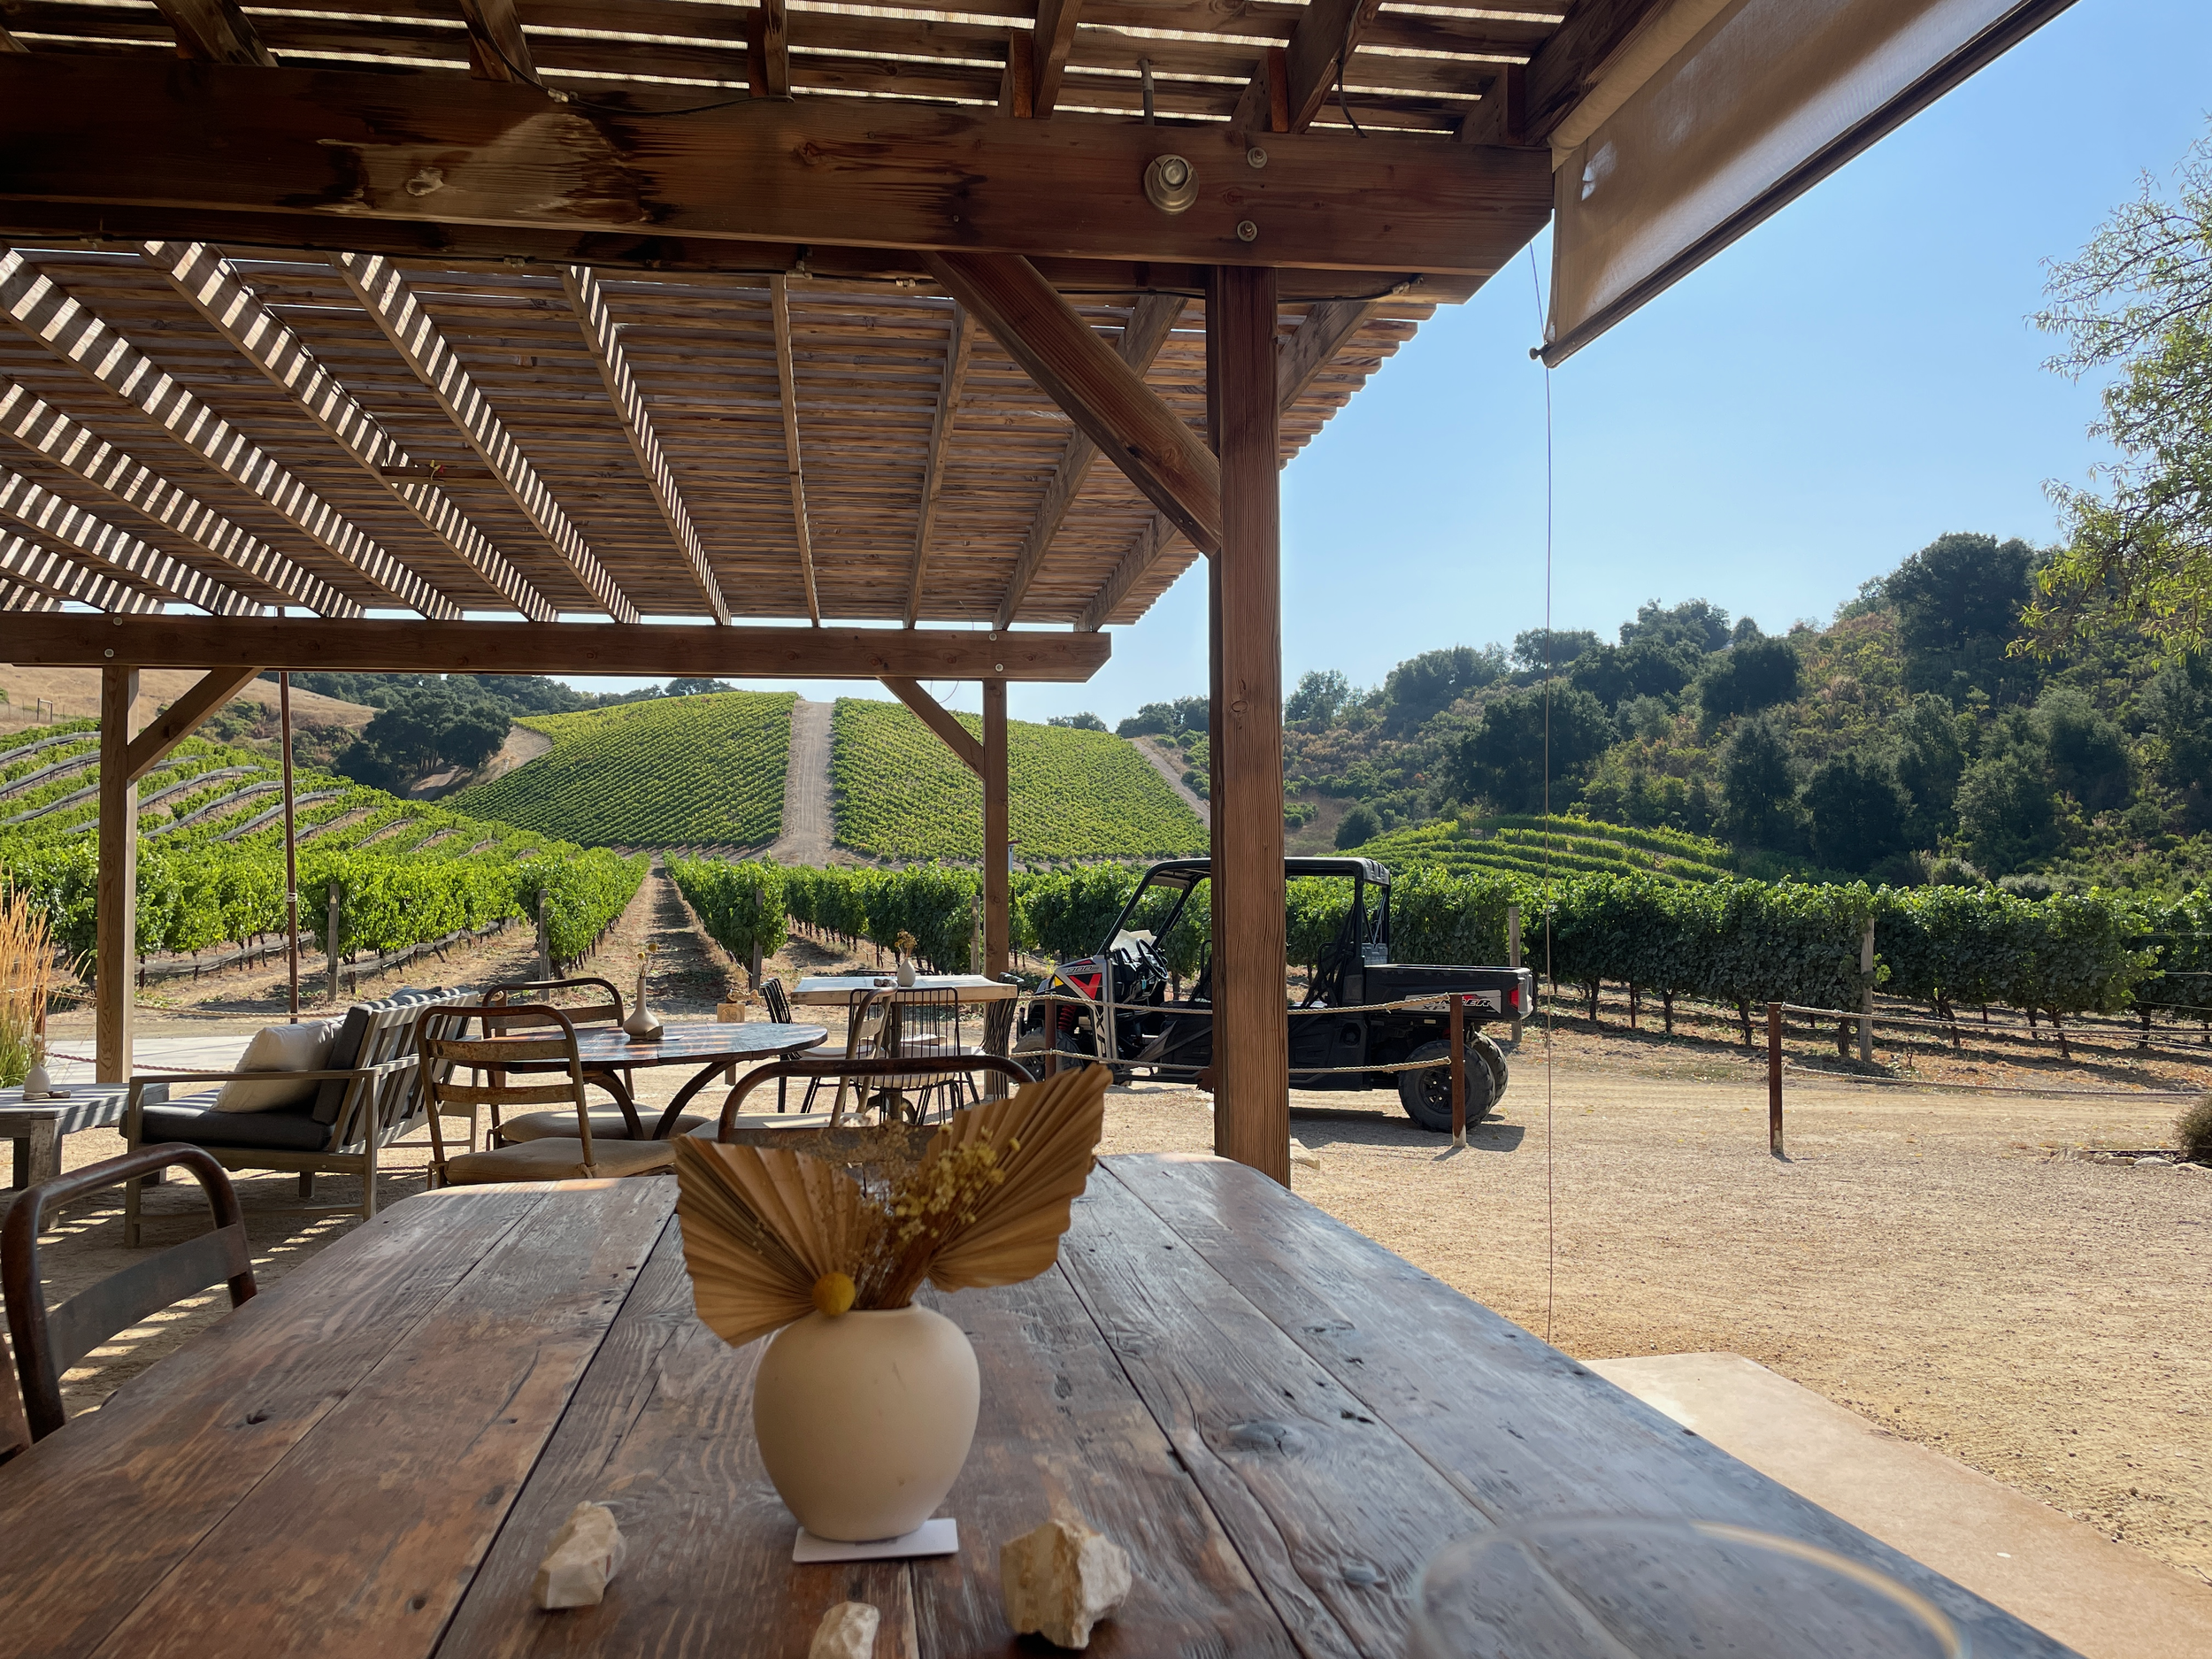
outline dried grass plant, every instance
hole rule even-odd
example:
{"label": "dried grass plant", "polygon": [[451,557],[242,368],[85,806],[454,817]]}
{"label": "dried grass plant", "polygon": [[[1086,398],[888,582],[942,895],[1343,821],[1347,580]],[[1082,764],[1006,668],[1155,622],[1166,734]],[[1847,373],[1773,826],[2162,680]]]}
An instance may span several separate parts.
{"label": "dried grass plant", "polygon": [[32,905],[29,896],[0,882],[0,1087],[20,1085],[32,1064],[43,1056],[46,1011],[55,974],[52,945],[44,912]]}
{"label": "dried grass plant", "polygon": [[685,1136],[676,1141],[683,1242],[699,1317],[734,1347],[758,1339],[810,1313],[905,1307],[925,1282],[949,1290],[1022,1282],[1051,1268],[1074,1201],[1085,1187],[1103,1126],[1107,1070],[1094,1066],[1066,1071],[954,1116],[914,1158],[891,1152],[856,1175],[801,1151],[723,1144]]}

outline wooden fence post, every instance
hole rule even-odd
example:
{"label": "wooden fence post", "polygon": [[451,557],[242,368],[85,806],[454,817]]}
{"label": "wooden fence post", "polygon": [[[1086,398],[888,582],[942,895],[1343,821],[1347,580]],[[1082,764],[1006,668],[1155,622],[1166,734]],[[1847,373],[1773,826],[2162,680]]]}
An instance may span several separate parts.
{"label": "wooden fence post", "polygon": [[1782,1002],[1770,1001],[1767,1005],[1769,1123],[1770,1153],[1777,1157],[1784,1156],[1782,1086]]}
{"label": "wooden fence post", "polygon": [[341,1000],[341,963],[342,883],[333,879],[327,889],[326,930],[327,1002],[334,1007]]}
{"label": "wooden fence post", "polygon": [[1861,943],[1860,967],[1863,982],[1859,1041],[1860,1057],[1863,1064],[1872,1065],[1873,1061],[1873,1008],[1875,959],[1875,923],[1870,915],[1865,921]]}
{"label": "wooden fence post", "polygon": [[557,975],[553,958],[546,912],[546,895],[541,887],[536,895],[535,915],[535,938],[541,979],[550,980]]}

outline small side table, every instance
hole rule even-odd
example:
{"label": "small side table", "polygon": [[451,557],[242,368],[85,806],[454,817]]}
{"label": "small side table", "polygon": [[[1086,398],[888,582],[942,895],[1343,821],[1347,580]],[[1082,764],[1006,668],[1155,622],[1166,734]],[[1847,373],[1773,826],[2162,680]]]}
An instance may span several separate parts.
{"label": "small side table", "polygon": [[[0,1138],[13,1141],[12,1188],[19,1190],[61,1173],[61,1142],[65,1136],[83,1130],[117,1125],[122,1120],[128,1084],[66,1084],[67,1097],[25,1102],[20,1087],[0,1089]],[[169,1083],[147,1084],[143,1097],[149,1103],[168,1099]]]}

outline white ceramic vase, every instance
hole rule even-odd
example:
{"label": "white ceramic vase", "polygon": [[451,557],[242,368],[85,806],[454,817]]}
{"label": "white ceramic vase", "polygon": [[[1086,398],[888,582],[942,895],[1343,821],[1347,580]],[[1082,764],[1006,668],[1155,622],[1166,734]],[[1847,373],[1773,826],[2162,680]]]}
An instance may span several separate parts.
{"label": "white ceramic vase", "polygon": [[856,1310],[834,1317],[813,1312],[775,1335],[760,1362],[754,1394],[754,1425],[764,1466],[779,1494],[806,1531],[828,1540],[852,1541],[902,1537],[930,1518],[956,1481],[972,1445],[979,1407],[979,1373],[972,1349],[958,1325],[929,1309],[912,1306],[895,1310]]}
{"label": "white ceramic vase", "polygon": [[30,1065],[23,1080],[21,1098],[26,1102],[42,1101],[50,1096],[52,1087],[50,1076],[42,1060],[35,1060]]}
{"label": "white ceramic vase", "polygon": [[902,988],[911,988],[916,982],[917,973],[911,958],[902,956],[899,958],[896,975],[898,986]]}
{"label": "white ceramic vase", "polygon": [[663,1030],[662,1025],[647,1008],[648,967],[641,963],[638,972],[634,1006],[623,1022],[623,1028],[626,1034],[634,1039],[644,1040],[659,1036]]}

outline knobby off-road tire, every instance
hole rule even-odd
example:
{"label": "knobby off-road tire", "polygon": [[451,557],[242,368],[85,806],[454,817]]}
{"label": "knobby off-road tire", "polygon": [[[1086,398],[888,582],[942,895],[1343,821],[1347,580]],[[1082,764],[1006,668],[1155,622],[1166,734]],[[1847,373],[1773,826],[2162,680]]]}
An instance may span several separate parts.
{"label": "knobby off-road tire", "polygon": [[[1402,1109],[1417,1125],[1429,1132],[1449,1134],[1452,1125],[1449,1067],[1441,1065],[1397,1073],[1397,1086]],[[1471,1131],[1494,1106],[1498,1093],[1496,1079],[1486,1048],[1494,1051],[1496,1046],[1477,1033],[1470,1033],[1465,1046],[1465,1126]],[[1417,1048],[1407,1058],[1415,1061],[1448,1058],[1450,1050],[1447,1040],[1435,1040]],[[1497,1056],[1502,1070],[1503,1056]]]}

